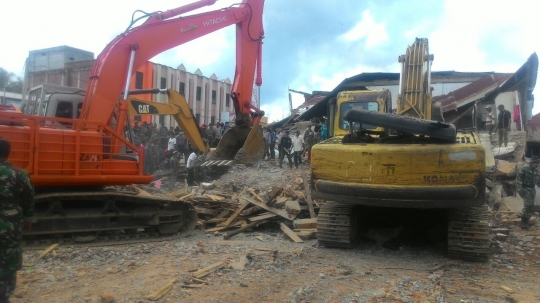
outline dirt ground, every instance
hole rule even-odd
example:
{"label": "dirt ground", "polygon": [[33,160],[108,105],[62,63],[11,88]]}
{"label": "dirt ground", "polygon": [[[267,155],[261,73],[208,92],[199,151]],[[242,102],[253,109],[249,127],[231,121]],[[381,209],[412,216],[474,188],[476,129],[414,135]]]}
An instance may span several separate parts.
{"label": "dirt ground", "polygon": [[[472,263],[445,258],[444,249],[429,245],[417,247],[404,243],[396,251],[377,246],[374,242],[363,242],[354,249],[331,249],[318,246],[317,240],[308,240],[303,243],[295,243],[282,233],[276,223],[268,224],[250,232],[242,233],[229,240],[223,240],[223,234],[215,234],[197,230],[189,237],[167,241],[138,244],[95,247],[59,247],[51,254],[40,260],[36,260],[41,251],[24,251],[25,268],[19,273],[17,290],[11,302],[151,302],[145,297],[164,286],[173,278],[177,279],[172,288],[159,302],[464,302],[540,302],[539,266],[540,232],[537,225],[526,232],[518,228],[516,220],[507,220],[503,225],[511,230],[508,238],[500,241],[494,240],[492,258],[486,263]],[[266,192],[274,186],[283,186],[309,169],[305,163],[298,169],[279,169],[273,161],[264,161],[262,170],[253,167],[237,166],[215,182],[218,190],[229,191],[234,187],[252,187]],[[203,278],[209,284],[196,288],[183,288],[183,284],[189,280],[193,271],[221,261],[226,262],[227,266]]]}

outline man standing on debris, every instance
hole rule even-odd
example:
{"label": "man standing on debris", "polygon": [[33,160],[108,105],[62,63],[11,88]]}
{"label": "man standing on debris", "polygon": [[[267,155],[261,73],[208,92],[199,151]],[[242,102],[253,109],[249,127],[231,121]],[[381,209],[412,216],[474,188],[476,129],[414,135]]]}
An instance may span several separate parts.
{"label": "man standing on debris", "polygon": [[491,105],[487,105],[485,108],[487,112],[486,118],[485,129],[486,130],[489,132],[490,138],[493,131],[495,125],[494,124],[494,114],[492,111],[492,107]]}
{"label": "man standing on debris", "polygon": [[531,216],[533,212],[535,194],[536,196],[535,186],[540,186],[540,173],[538,170],[540,162],[540,156],[533,155],[530,160],[526,159],[526,161],[517,165],[516,187],[517,191],[524,201],[524,206],[521,219],[521,229],[528,229],[534,222],[531,221]]}
{"label": "man standing on debris", "polygon": [[194,172],[197,160],[197,154],[195,148],[192,148],[190,156],[188,158],[186,166],[187,170],[187,185],[191,187],[192,186],[194,185]]}
{"label": "man standing on debris", "polygon": [[276,141],[278,145],[278,159],[281,159],[283,153],[281,145],[281,140],[283,136],[283,131],[281,130],[277,133],[276,137]]}
{"label": "man standing on debris", "polygon": [[169,180],[169,190],[171,190],[172,191],[175,187],[177,179],[178,174],[180,169],[180,159],[181,157],[179,152],[178,151],[174,151],[172,157],[169,159],[170,163],[171,174]]}
{"label": "man standing on debris", "polygon": [[270,133],[268,131],[267,127],[262,127],[262,131],[264,143],[265,145],[264,149],[263,160],[266,159],[270,160],[269,149],[269,144],[270,136],[269,138]]}
{"label": "man standing on debris", "polygon": [[21,244],[22,238],[23,220],[34,216],[34,190],[28,175],[25,171],[11,166],[7,159],[10,153],[11,146],[7,140],[0,139],[0,302],[9,302],[9,298],[15,291],[17,271],[22,268],[22,251]]}
{"label": "man standing on debris", "polygon": [[270,159],[275,159],[275,150],[276,134],[273,128],[269,128],[269,146],[268,146],[270,154]]}
{"label": "man standing on debris", "polygon": [[498,134],[499,138],[498,142],[500,148],[502,145],[503,142],[506,148],[507,147],[508,139],[508,132],[510,128],[511,113],[507,110],[505,110],[504,105],[502,105],[502,104],[498,106],[499,113],[497,123]]}
{"label": "man standing on debris", "polygon": [[304,147],[304,138],[299,136],[299,131],[295,131],[295,133],[292,139],[292,143],[294,154],[294,163],[296,168],[298,168],[299,164],[302,164],[302,154]]}
{"label": "man standing on debris", "polygon": [[291,154],[292,142],[291,138],[289,136],[289,131],[285,131],[285,132],[280,142],[281,144],[281,153],[279,161],[279,167],[282,168],[282,166],[283,160],[285,156],[288,158],[290,168],[292,169],[293,165],[292,164]]}
{"label": "man standing on debris", "polygon": [[168,143],[167,150],[172,153],[176,148],[176,138],[173,132],[170,132],[168,133],[169,137]]}
{"label": "man standing on debris", "polygon": [[304,138],[306,145],[306,149],[308,161],[312,160],[311,159],[311,149],[314,144],[316,144],[315,134],[313,130],[311,128],[311,124],[306,130],[304,134]]}

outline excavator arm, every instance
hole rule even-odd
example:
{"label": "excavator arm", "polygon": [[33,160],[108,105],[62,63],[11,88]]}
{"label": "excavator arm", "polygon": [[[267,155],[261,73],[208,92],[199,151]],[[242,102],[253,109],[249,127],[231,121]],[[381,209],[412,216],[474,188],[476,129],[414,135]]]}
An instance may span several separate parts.
{"label": "excavator arm", "polygon": [[[261,159],[264,145],[258,124],[264,113],[251,104],[254,79],[256,85],[262,85],[261,66],[262,41],[264,34],[262,18],[264,0],[245,0],[240,4],[214,11],[186,16],[182,14],[213,3],[213,0],[204,0],[164,12],[157,12],[150,15],[146,22],[139,26],[129,29],[110,42],[99,56],[92,70],[80,119],[112,124],[112,116],[117,100],[121,98],[116,126],[117,133],[121,133],[127,119],[127,95],[130,79],[138,68],[147,61],[162,52],[231,25],[236,24],[236,66],[231,95],[236,113],[236,124],[243,131],[231,132],[228,136],[224,136],[228,143],[222,145],[221,150],[231,147],[235,149],[233,156],[244,146],[248,155],[239,163],[252,163]],[[231,158],[230,154],[217,152],[215,159]],[[250,128],[246,134],[245,127]],[[217,151],[221,151],[219,145]]]}
{"label": "excavator arm", "polygon": [[169,99],[169,103],[161,103],[132,98],[127,99],[129,104],[128,109],[130,116],[141,115],[169,115],[173,116],[175,120],[184,132],[191,145],[206,154],[210,150],[201,135],[195,118],[185,98],[179,93],[172,89],[168,89],[167,92]]}

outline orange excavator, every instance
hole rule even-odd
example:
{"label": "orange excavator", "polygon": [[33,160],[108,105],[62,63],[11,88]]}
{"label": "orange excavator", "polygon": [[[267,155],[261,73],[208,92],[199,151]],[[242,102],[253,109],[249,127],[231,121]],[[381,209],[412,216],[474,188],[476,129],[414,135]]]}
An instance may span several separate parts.
{"label": "orange excavator", "polygon": [[[264,0],[245,0],[239,4],[209,12],[189,15],[185,14],[201,7],[214,4],[216,0],[203,0],[163,12],[154,12],[132,21],[128,29],[109,43],[98,57],[92,71],[79,118],[74,119],[24,114],[18,111],[0,109],[0,137],[10,141],[12,149],[9,159],[12,165],[27,170],[36,189],[36,218],[31,230],[25,232],[26,239],[33,239],[40,235],[54,235],[62,241],[91,241],[101,237],[105,240],[118,237],[146,237],[153,234],[160,236],[188,232],[195,228],[197,216],[192,206],[173,198],[142,194],[118,189],[131,184],[150,184],[154,177],[143,173],[143,157],[141,151],[129,141],[129,82],[137,68],[159,53],[230,25],[236,24],[236,68],[231,94],[236,114],[236,125],[228,130],[210,158],[214,160],[233,160],[237,163],[255,163],[261,159],[264,151],[262,133],[258,124],[264,113],[251,104],[253,84],[261,85],[261,57],[263,33],[262,17]],[[147,18],[140,26],[132,26],[143,18]]]}

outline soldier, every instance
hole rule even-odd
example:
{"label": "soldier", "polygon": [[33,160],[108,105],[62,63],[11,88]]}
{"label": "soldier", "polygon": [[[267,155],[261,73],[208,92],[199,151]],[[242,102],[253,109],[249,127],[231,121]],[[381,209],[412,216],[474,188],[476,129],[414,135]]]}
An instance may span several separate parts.
{"label": "soldier", "polygon": [[160,139],[158,137],[154,137],[150,145],[146,149],[144,155],[144,174],[153,174],[159,167],[163,153],[159,146]]}
{"label": "soldier", "polygon": [[171,171],[171,175],[169,181],[169,190],[171,190],[172,191],[175,187],[177,179],[178,174],[180,169],[180,154],[178,151],[174,151],[172,157],[169,159],[170,163],[169,168],[170,166]]}
{"label": "soldier", "polygon": [[530,162],[526,161],[519,164],[518,163],[517,170],[516,187],[517,191],[524,201],[524,206],[521,219],[521,229],[528,229],[533,222],[530,222],[531,214],[533,213],[534,199],[536,194],[535,185],[540,187],[540,174],[538,170],[540,162],[540,157],[535,155],[531,157]]}
{"label": "soldier", "polygon": [[306,149],[308,158],[308,161],[311,160],[311,149],[314,144],[316,144],[316,140],[314,131],[313,131],[309,125],[304,134],[304,141],[306,145]]}
{"label": "soldier", "polygon": [[22,248],[21,248],[23,220],[29,223],[28,218],[34,216],[34,190],[27,173],[23,170],[11,166],[7,159],[10,153],[10,143],[4,139],[0,139],[0,302],[9,302],[9,297],[13,294],[16,284],[16,271],[22,269]]}
{"label": "soldier", "polygon": [[205,138],[211,148],[215,147],[214,142],[215,144],[215,132],[213,124],[212,123],[206,127],[205,130]]}

